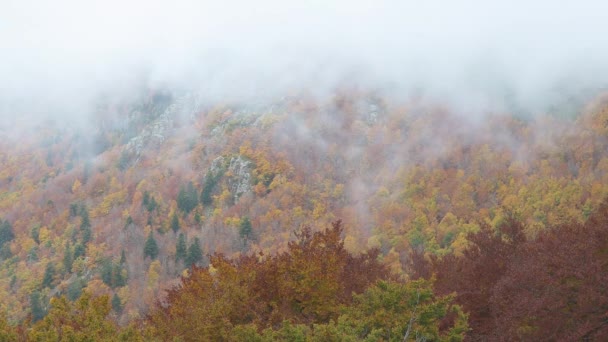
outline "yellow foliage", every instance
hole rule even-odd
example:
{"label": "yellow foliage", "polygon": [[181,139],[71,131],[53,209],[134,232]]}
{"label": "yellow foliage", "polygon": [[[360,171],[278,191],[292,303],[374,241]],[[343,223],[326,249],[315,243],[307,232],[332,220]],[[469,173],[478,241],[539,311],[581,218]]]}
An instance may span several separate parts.
{"label": "yellow foliage", "polygon": [[241,221],[240,218],[236,217],[229,217],[224,220],[224,224],[227,226],[232,226],[236,227],[240,225]]}
{"label": "yellow foliage", "polygon": [[41,244],[43,244],[47,242],[50,238],[50,233],[49,229],[45,226],[39,229],[39,240]]}
{"label": "yellow foliage", "polygon": [[155,260],[150,264],[148,272],[148,278],[147,283],[149,287],[154,287],[158,281],[160,277],[160,274],[162,270],[162,268],[161,264],[159,260]]}
{"label": "yellow foliage", "polygon": [[123,190],[112,193],[104,197],[103,201],[94,209],[92,210],[90,215],[93,218],[107,215],[112,207],[123,204],[126,200],[127,192],[125,188]]}
{"label": "yellow foliage", "polygon": [[78,193],[81,188],[82,185],[78,178],[76,179],[73,184],[71,190],[73,194],[74,194]]}

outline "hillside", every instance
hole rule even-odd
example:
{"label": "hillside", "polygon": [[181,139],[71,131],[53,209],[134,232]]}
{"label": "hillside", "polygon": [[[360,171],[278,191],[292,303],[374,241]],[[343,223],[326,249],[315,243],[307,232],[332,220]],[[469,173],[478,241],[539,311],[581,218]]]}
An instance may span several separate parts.
{"label": "hillside", "polygon": [[75,301],[83,291],[94,296],[107,295],[120,299],[113,315],[122,325],[143,317],[191,265],[207,266],[214,252],[233,258],[261,252],[266,256],[284,252],[303,226],[323,227],[340,218],[344,224],[344,247],[354,255],[377,247],[379,261],[402,279],[412,278],[412,252],[421,253],[427,257],[461,256],[470,244],[467,237],[485,227],[499,231],[513,217],[523,224],[523,235],[532,241],[550,229],[567,223],[584,224],[608,194],[608,100],[602,95],[581,107],[573,118],[550,112],[527,116],[496,112],[472,117],[440,104],[413,98],[405,102],[379,93],[348,89],[323,99],[299,94],[267,103],[203,103],[193,95],[151,89],[130,101],[100,102],[91,125],[82,126],[54,120],[28,127],[19,138],[6,129],[0,142],[0,217],[3,221],[0,233],[0,308],[12,323],[44,315],[53,296],[63,295]]}

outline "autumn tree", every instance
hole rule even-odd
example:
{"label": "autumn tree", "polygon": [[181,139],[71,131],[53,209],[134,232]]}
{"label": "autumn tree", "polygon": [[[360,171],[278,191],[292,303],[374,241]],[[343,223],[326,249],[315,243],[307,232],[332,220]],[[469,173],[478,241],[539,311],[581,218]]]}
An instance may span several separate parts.
{"label": "autumn tree", "polygon": [[193,267],[188,276],[182,277],[182,284],[168,292],[166,300],[150,313],[147,327],[163,340],[179,339],[188,340],[204,339],[209,340],[226,339],[232,335],[234,327],[252,324],[261,329],[280,325],[285,319],[304,324],[325,323],[340,316],[340,305],[351,303],[354,294],[361,293],[376,280],[392,278],[386,267],[377,261],[378,251],[373,251],[355,256],[347,252],[343,247],[341,222],[337,222],[324,232],[314,232],[309,228],[302,229],[296,240],[290,243],[286,252],[275,256],[253,255],[244,255],[233,261],[221,255],[212,256],[210,266],[205,268]]}
{"label": "autumn tree", "polygon": [[471,327],[471,338],[485,340],[493,333],[495,327],[490,304],[490,300],[493,295],[495,286],[507,270],[508,265],[515,252],[525,240],[523,225],[511,216],[501,227],[499,231],[495,231],[486,226],[480,232],[469,235],[469,246],[460,258],[452,254],[441,258],[433,257],[431,263],[430,270],[425,268],[426,259],[424,257],[414,256],[414,277],[436,275],[436,291],[441,295],[456,293],[455,301],[463,307],[470,316],[469,323]]}
{"label": "autumn tree", "polygon": [[76,302],[72,303],[64,297],[52,298],[49,313],[41,320],[36,323],[28,333],[28,339],[34,341],[113,341],[142,340],[132,329],[122,332],[118,326],[108,317],[112,307],[108,296],[92,297],[90,293],[85,292]]}

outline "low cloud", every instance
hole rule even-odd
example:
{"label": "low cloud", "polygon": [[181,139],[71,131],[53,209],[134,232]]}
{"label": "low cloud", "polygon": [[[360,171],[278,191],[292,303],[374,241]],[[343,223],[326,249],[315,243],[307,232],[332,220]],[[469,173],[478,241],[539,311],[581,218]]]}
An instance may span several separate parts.
{"label": "low cloud", "polygon": [[101,96],[128,96],[144,86],[197,91],[209,101],[245,101],[263,98],[275,98],[299,91],[324,96],[340,85],[356,85],[404,96],[421,92],[434,100],[451,102],[465,111],[477,112],[516,105],[535,112],[565,96],[603,89],[608,79],[608,45],[604,44],[608,31],[608,4],[602,1],[505,1],[500,4],[477,1],[306,1],[296,4],[280,1],[136,1],[9,0],[0,13],[0,118],[49,116],[53,118],[85,118],[93,102]]}

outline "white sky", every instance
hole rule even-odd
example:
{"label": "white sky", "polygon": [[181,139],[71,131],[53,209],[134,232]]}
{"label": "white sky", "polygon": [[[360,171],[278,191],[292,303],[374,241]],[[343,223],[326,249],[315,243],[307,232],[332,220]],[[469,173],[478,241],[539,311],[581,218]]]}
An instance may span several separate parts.
{"label": "white sky", "polygon": [[364,84],[374,87],[390,85],[405,92],[419,86],[462,103],[492,101],[492,87],[507,85],[522,102],[533,104],[558,82],[566,82],[569,87],[603,87],[608,79],[608,1],[522,1],[422,1],[256,1],[52,0],[0,0],[0,116],[9,116],[26,111],[57,115],[85,112],[90,100],[101,92],[126,92],[144,73],[150,82],[201,89],[213,99],[233,99],[260,94],[279,95],[289,89],[302,88],[324,92],[348,76],[354,75]]}

